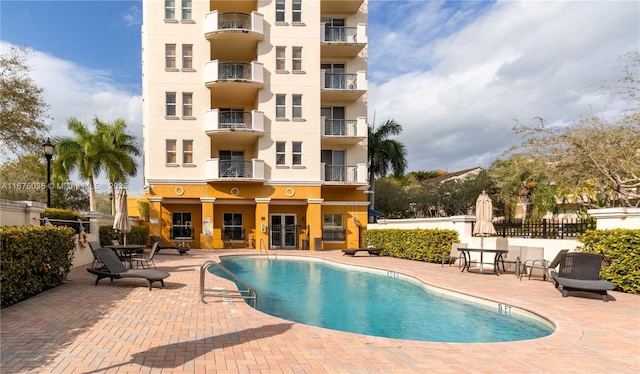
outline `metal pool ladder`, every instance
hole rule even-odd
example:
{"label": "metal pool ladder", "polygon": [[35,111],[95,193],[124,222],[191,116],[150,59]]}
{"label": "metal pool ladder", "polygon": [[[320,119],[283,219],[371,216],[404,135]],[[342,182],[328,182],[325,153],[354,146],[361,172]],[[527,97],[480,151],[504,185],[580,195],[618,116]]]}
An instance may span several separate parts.
{"label": "metal pool ladder", "polygon": [[[252,301],[253,307],[256,307],[257,294],[255,290],[245,282],[227,269],[220,263],[214,260],[210,260],[202,263],[200,270],[200,277],[199,300],[200,304],[205,304],[204,297],[209,296],[214,297],[243,299],[247,301]],[[215,267],[221,270],[236,282],[244,287],[246,289],[233,289],[215,288],[205,289],[205,275],[211,267]]]}

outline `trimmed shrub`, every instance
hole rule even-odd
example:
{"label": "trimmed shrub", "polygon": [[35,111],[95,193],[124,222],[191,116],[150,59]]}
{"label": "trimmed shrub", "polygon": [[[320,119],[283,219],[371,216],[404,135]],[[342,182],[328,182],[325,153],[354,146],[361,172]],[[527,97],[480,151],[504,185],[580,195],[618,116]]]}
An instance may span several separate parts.
{"label": "trimmed shrub", "polygon": [[603,253],[609,262],[608,266],[603,266],[601,273],[601,277],[610,281],[620,290],[627,293],[640,293],[640,229],[615,229],[613,230],[590,230],[579,236],[579,241],[584,244],[576,248],[577,250],[592,253]]}
{"label": "trimmed shrub", "polygon": [[65,282],[72,265],[73,257],[75,253],[75,231],[67,227],[58,227],[15,226],[11,227],[0,227],[0,265],[1,307],[12,305],[46,290],[57,286]]}
{"label": "trimmed shrub", "polygon": [[449,253],[451,248],[452,243],[459,241],[458,232],[454,230],[436,229],[416,229],[412,230],[392,229],[386,229],[382,230],[368,230],[363,233],[364,242],[374,247],[382,249],[381,254],[383,255],[406,259],[423,261],[435,263],[440,263],[442,258],[442,253]]}
{"label": "trimmed shrub", "polygon": [[40,214],[42,218],[46,217],[50,219],[73,220],[82,219],[80,220],[85,220],[86,218],[85,216],[75,211],[71,210],[52,208],[46,208],[44,212]]}

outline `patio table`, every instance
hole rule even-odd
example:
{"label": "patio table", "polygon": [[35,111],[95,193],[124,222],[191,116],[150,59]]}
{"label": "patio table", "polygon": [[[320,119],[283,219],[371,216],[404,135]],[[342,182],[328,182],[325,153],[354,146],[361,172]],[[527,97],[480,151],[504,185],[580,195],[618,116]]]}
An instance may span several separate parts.
{"label": "patio table", "polygon": [[[507,254],[509,252],[506,250],[489,249],[475,248],[459,248],[458,250],[462,253],[465,259],[465,265],[461,271],[464,271],[484,274],[491,273],[495,274],[499,276],[500,274],[498,264],[503,255]],[[471,253],[480,253],[480,257],[479,268],[470,269],[471,261]],[[494,255],[493,262],[491,263],[484,263],[484,253],[489,253]],[[493,264],[493,272],[488,272],[484,271],[483,266],[485,264]]]}

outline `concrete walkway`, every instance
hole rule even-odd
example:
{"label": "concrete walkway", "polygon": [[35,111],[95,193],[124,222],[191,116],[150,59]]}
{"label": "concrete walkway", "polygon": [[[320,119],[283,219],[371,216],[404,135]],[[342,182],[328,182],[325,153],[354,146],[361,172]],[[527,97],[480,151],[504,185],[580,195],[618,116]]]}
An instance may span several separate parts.
{"label": "concrete walkway", "polygon": [[[558,329],[546,338],[520,342],[475,344],[419,342],[363,336],[293,323],[258,312],[243,302],[211,299],[204,305],[198,303],[199,269],[203,262],[223,254],[256,253],[250,250],[225,250],[207,251],[194,249],[186,256],[180,256],[174,251],[160,252],[155,259],[157,267],[171,272],[164,288],[147,289],[145,280],[139,279],[104,280],[94,287],[94,277],[83,268],[73,268],[67,283],[1,311],[1,373],[8,373],[381,373],[640,373],[640,297],[611,291],[608,304],[597,296],[581,295],[562,298],[551,282],[524,279],[520,281],[511,274],[497,276],[462,273],[455,267],[360,254],[353,257],[345,256],[339,251],[270,251],[279,255],[312,256],[343,263],[389,270],[417,278],[427,284],[527,309],[551,320]],[[208,275],[206,287],[225,286],[229,281]]]}

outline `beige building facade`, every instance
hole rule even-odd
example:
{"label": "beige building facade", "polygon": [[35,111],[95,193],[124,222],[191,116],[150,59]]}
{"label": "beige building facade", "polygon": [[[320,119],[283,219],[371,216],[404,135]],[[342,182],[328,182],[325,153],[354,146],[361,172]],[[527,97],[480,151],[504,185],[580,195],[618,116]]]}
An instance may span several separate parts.
{"label": "beige building facade", "polygon": [[360,247],[360,234],[367,222],[367,0],[262,0],[210,1],[188,0],[143,0],[142,40],[144,169],[145,193],[150,203],[151,233],[172,241],[201,248],[252,247],[259,249],[332,249]]}

